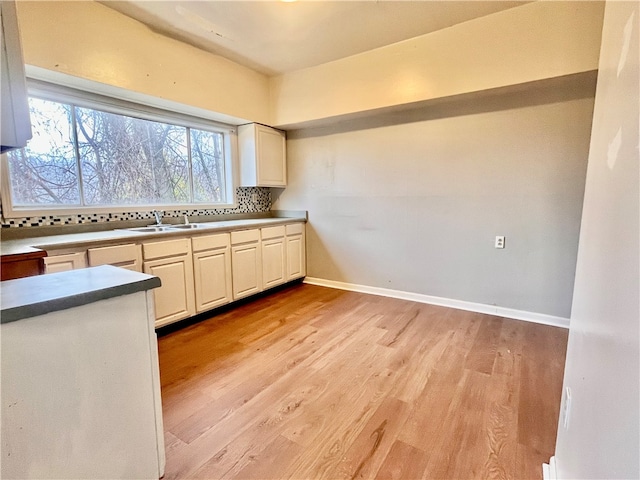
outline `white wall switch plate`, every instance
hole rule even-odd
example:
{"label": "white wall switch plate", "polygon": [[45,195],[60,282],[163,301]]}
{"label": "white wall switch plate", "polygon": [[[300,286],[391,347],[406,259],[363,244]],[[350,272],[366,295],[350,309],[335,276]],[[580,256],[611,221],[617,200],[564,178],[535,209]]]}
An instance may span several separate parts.
{"label": "white wall switch plate", "polygon": [[564,393],[564,398],[563,400],[561,416],[563,428],[568,431],[569,425],[570,414],[571,410],[572,396],[570,387],[566,387]]}

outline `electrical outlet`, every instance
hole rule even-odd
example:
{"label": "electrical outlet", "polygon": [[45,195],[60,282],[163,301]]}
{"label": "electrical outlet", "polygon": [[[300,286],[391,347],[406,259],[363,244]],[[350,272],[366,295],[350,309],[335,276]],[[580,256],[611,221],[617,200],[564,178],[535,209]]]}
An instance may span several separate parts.
{"label": "electrical outlet", "polygon": [[504,249],[505,247],[505,236],[496,236],[495,239],[495,248],[498,249]]}
{"label": "electrical outlet", "polygon": [[251,202],[253,203],[257,203],[258,201],[258,194],[254,192],[254,193],[251,194]]}

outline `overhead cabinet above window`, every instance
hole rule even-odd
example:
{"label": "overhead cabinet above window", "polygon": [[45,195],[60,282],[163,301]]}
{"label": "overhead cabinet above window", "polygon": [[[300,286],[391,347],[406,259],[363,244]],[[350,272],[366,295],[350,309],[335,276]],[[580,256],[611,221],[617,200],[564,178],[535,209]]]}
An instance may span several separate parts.
{"label": "overhead cabinet above window", "polygon": [[284,132],[262,125],[253,123],[238,127],[238,133],[241,173],[241,186],[281,187],[285,187],[287,183],[286,170],[286,140]]}

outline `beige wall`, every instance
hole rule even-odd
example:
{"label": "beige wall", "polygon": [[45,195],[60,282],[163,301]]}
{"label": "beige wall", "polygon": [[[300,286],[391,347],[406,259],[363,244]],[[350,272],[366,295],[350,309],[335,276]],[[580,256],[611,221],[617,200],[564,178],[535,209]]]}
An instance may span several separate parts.
{"label": "beige wall", "polygon": [[446,29],[326,64],[282,75],[271,79],[272,120],[274,125],[298,127],[308,122],[398,105],[402,105],[578,73],[597,69],[603,9],[601,2],[535,2],[456,25]]}
{"label": "beige wall", "polygon": [[[275,198],[274,209],[309,210],[308,241],[308,276],[491,305],[568,318],[570,312],[592,112],[594,83],[580,87],[567,85],[563,91],[541,87],[530,92],[445,105],[436,110],[427,109],[369,118],[328,127],[290,132],[288,142],[289,185]],[[506,235],[506,249],[494,249],[494,236]]]}
{"label": "beige wall", "polygon": [[346,115],[359,114],[384,108],[410,105],[463,94],[596,70],[603,8],[601,2],[535,2],[450,27],[446,29],[334,62],[276,77],[270,78],[227,60],[156,33],[142,24],[94,1],[18,1],[18,12],[26,64],[200,108],[238,119],[236,123],[255,121],[281,127],[293,127]]}
{"label": "beige wall", "polygon": [[24,53],[25,63],[50,70],[209,110],[240,119],[269,123],[268,93],[269,89],[267,77],[223,58],[155,33],[144,25],[93,1],[64,2],[60,1],[19,1],[18,14]]}

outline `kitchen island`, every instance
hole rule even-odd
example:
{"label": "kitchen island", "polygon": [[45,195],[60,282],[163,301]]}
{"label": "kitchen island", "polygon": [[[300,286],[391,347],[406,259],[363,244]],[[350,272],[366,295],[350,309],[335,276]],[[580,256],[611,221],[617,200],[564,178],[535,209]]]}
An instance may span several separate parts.
{"label": "kitchen island", "polygon": [[157,277],[110,266],[96,267],[6,281],[0,284],[1,304],[1,426],[2,456],[0,476],[4,478],[158,478],[163,476],[165,463],[157,345],[151,289],[161,286]]}

